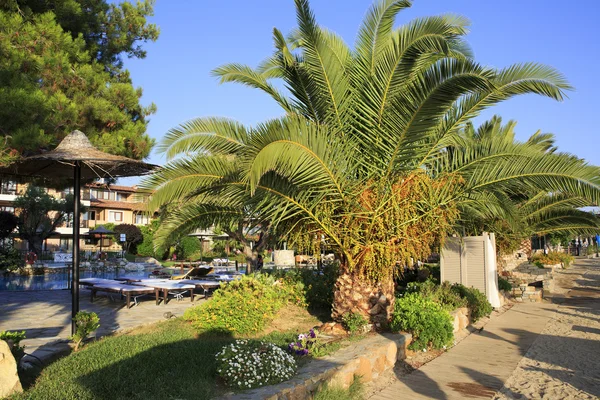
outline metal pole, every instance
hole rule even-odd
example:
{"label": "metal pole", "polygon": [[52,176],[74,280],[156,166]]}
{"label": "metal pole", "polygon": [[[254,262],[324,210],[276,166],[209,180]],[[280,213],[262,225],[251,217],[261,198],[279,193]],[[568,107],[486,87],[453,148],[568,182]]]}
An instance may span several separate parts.
{"label": "metal pole", "polygon": [[76,161],[74,169],[74,212],[73,235],[73,251],[72,264],[73,268],[72,279],[72,334],[74,334],[76,330],[75,318],[79,310],[79,249],[80,227],[79,229],[80,221],[80,194],[81,166],[80,161]]}

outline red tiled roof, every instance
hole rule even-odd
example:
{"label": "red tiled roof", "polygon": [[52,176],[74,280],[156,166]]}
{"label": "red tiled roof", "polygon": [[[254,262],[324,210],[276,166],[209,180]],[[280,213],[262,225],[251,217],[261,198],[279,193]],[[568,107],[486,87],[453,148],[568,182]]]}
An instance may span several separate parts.
{"label": "red tiled roof", "polygon": [[90,200],[91,207],[99,207],[106,208],[123,209],[137,211],[146,211],[146,203],[134,202],[126,202],[110,200],[103,200],[98,199],[98,200]]}
{"label": "red tiled roof", "polygon": [[136,186],[130,186],[112,185],[108,185],[101,183],[91,183],[84,186],[91,188],[107,190],[112,191],[117,191],[135,193],[151,193],[147,190],[141,189]]}

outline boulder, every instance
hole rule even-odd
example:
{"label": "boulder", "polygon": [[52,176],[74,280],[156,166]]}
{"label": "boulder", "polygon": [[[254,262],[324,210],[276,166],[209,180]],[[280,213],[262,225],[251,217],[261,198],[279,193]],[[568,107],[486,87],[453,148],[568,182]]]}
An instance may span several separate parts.
{"label": "boulder", "polygon": [[13,394],[22,392],[23,391],[17,371],[17,364],[6,341],[0,340],[0,398],[7,397]]}

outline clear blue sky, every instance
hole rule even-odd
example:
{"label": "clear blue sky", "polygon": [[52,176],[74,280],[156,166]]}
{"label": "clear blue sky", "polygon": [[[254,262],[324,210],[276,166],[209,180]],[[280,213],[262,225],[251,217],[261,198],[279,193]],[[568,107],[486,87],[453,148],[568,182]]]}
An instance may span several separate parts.
{"label": "clear blue sky", "polygon": [[[503,67],[513,63],[533,61],[551,65],[564,73],[575,89],[563,103],[531,95],[518,97],[493,108],[484,114],[485,118],[497,113],[505,120],[516,119],[518,138],[524,139],[538,130],[554,133],[560,150],[574,154],[600,166],[600,130],[596,121],[600,113],[600,37],[598,29],[600,0],[574,0],[567,2],[552,0],[415,0],[413,7],[400,13],[398,20],[399,25],[416,17],[450,12],[465,16],[471,20],[471,32],[467,37],[478,62],[488,66]],[[272,53],[272,28],[277,27],[287,34],[295,25],[294,0],[202,0],[198,1],[176,0],[157,0],[152,21],[160,27],[161,34],[157,42],[145,45],[149,55],[143,60],[126,60],[126,67],[130,70],[135,85],[144,88],[143,104],[154,102],[159,111],[151,117],[147,132],[159,141],[169,129],[191,118],[203,116],[228,116],[249,125],[281,115],[281,110],[266,94],[235,84],[220,85],[209,73],[212,69],[225,63],[240,62],[253,66]],[[371,0],[311,0],[319,24],[339,33],[349,44],[353,43],[361,20],[371,4]],[[160,165],[165,159],[153,153],[149,160]],[[120,182],[133,185],[138,180],[131,178]]]}

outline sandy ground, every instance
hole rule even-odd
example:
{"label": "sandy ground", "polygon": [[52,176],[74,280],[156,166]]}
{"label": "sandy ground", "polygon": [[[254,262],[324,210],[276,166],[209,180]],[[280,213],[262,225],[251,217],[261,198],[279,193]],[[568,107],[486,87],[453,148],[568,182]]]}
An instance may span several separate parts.
{"label": "sandy ground", "polygon": [[495,395],[493,399],[595,399],[600,397],[600,258],[591,260],[578,260],[575,267],[560,272],[557,278],[557,288],[550,300],[560,305],[553,320],[548,322],[543,332],[532,345],[502,389]]}

